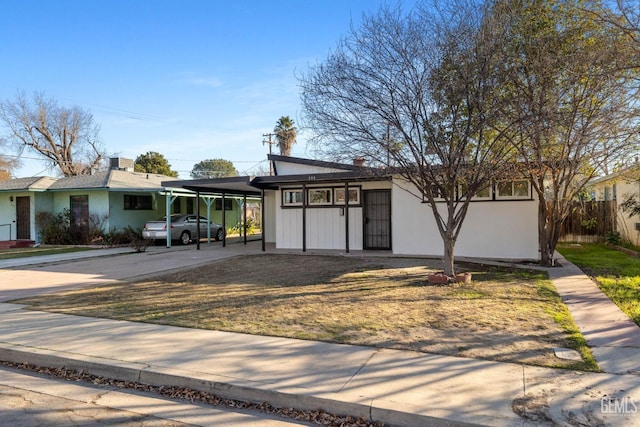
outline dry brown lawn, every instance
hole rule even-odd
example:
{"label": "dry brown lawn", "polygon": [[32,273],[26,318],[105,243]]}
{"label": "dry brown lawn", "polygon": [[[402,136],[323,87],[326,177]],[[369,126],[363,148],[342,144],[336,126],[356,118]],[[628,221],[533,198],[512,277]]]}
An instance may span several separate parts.
{"label": "dry brown lawn", "polygon": [[[120,283],[15,301],[38,309],[78,315],[257,334],[365,345],[538,365],[592,370],[597,368],[575,325],[545,273],[519,270],[499,270],[493,267],[466,265],[459,270],[473,273],[473,282],[468,284],[430,285],[426,280],[428,273],[442,269],[439,261],[409,258],[262,254],[228,259],[134,283]],[[585,360],[578,363],[555,358],[552,347],[567,347],[579,350]]]}

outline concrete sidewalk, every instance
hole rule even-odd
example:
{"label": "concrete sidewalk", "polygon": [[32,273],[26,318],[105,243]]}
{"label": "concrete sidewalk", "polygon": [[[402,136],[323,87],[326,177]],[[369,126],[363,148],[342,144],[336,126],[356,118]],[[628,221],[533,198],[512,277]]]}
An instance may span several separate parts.
{"label": "concrete sidewalk", "polygon": [[561,256],[556,254],[561,267],[547,269],[549,275],[572,315],[576,324],[587,342],[600,368],[605,372],[617,374],[631,374],[640,375],[640,328],[627,316],[600,290],[596,284],[577,267]]}
{"label": "concrete sidewalk", "polygon": [[[114,378],[151,384],[185,386],[227,397],[306,409],[322,408],[332,412],[356,415],[398,426],[443,425],[484,425],[507,426],[569,424],[623,426],[640,425],[640,377],[626,372],[634,372],[634,364],[614,365],[622,374],[577,372],[403,351],[192,329],[91,318],[25,310],[20,305],[0,303],[0,360],[32,363],[45,366],[65,367]],[[24,288],[0,292],[0,301],[6,301],[12,296],[56,291],[64,288],[140,277],[164,269],[182,268],[236,254],[260,252],[257,244],[223,249],[173,251],[115,256],[107,263],[96,258],[61,264],[46,264],[0,271],[0,284],[12,277],[24,284]],[[593,295],[580,301],[578,288],[588,278],[568,265],[550,271],[573,312],[594,312],[588,304],[596,301],[604,317],[608,306]],[[634,329],[630,328],[622,336],[603,343],[602,363],[622,349],[637,351]],[[593,341],[615,335],[618,328],[587,321],[590,317],[575,315],[586,338],[592,328],[602,329]]]}

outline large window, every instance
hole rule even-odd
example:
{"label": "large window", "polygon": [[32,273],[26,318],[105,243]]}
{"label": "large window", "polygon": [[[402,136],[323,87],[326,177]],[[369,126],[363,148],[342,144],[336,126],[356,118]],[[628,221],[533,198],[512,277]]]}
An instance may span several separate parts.
{"label": "large window", "polygon": [[530,184],[528,180],[515,180],[511,181],[502,181],[498,182],[497,187],[497,198],[506,198],[519,199],[530,198]]}
{"label": "large window", "polygon": [[130,195],[124,194],[124,210],[152,210],[152,195]]}

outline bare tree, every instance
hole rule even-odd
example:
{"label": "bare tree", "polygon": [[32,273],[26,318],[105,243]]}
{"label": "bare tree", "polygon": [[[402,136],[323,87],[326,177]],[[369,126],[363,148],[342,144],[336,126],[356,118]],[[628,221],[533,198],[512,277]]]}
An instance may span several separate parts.
{"label": "bare tree", "polygon": [[47,163],[59,169],[62,175],[69,176],[89,174],[93,171],[99,169],[105,157],[98,138],[99,127],[94,123],[92,114],[76,106],[69,108],[62,107],[54,100],[46,97],[41,93],[35,93],[31,101],[27,99],[24,93],[18,93],[14,100],[6,100],[0,103],[0,119],[6,126],[8,130],[8,139],[15,143],[20,153],[27,148],[40,154]]}
{"label": "bare tree", "polygon": [[496,3],[493,13],[511,24],[507,39],[504,79],[500,91],[504,101],[498,129],[504,134],[508,134],[539,199],[538,231],[542,265],[551,265],[563,222],[570,212],[571,204],[592,176],[607,170],[607,165],[627,155],[637,142],[637,89],[632,81],[638,71],[618,65],[630,63],[634,50],[625,34],[613,25],[603,26],[595,24],[591,13],[585,12],[580,1],[534,2],[504,0]]}
{"label": "bare tree", "polygon": [[5,180],[11,179],[13,174],[14,169],[19,166],[19,161],[5,151],[6,147],[6,141],[0,138],[0,181]]}
{"label": "bare tree", "polygon": [[512,152],[499,132],[489,131],[491,121],[496,119],[495,86],[501,69],[499,60],[502,50],[501,25],[493,21],[486,6],[472,0],[459,0],[431,4],[405,13],[399,8],[382,7],[376,15],[363,17],[361,28],[353,29],[324,63],[311,68],[301,79],[302,95],[306,123],[315,133],[315,147],[327,156],[337,159],[364,157],[380,165],[395,165],[395,172],[411,184],[408,189],[418,200],[428,202],[443,241],[445,273],[454,274],[454,248],[472,197],[489,186],[492,179],[505,172]]}

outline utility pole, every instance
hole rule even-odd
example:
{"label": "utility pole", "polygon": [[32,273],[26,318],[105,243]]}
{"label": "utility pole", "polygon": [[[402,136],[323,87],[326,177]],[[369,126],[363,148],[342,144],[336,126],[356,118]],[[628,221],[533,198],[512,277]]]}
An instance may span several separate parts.
{"label": "utility pole", "polygon": [[[273,154],[272,153],[272,145],[276,143],[276,141],[272,141],[272,137],[276,135],[273,133],[262,134],[263,137],[268,137],[268,140],[263,139],[262,143],[264,144],[268,144],[269,146],[269,155]],[[270,171],[270,176],[273,176],[273,163],[270,159],[269,163]]]}

